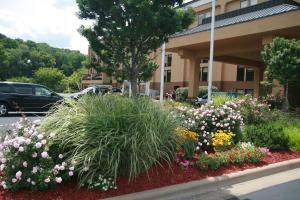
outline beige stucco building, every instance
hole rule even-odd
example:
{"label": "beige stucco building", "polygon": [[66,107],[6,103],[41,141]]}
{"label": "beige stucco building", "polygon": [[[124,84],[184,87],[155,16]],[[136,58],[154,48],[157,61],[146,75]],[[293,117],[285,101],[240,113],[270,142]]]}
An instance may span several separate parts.
{"label": "beige stucco building", "polygon": [[[270,43],[274,37],[279,36],[300,39],[300,1],[284,0],[216,0],[215,45],[215,54],[213,66],[213,85],[218,87],[222,91],[233,91],[247,93],[251,93],[255,96],[259,96],[262,89],[259,82],[263,80],[263,75],[265,67],[261,57],[261,52],[265,44]],[[170,41],[166,44],[165,85],[165,92],[184,86],[189,87],[189,97],[196,97],[198,93],[198,85],[207,85],[207,78],[210,36],[211,6],[210,0],[195,0],[183,5],[183,8],[191,7],[197,12],[197,19],[189,29],[171,36]],[[160,68],[154,73],[151,83],[152,89],[159,90],[160,80]],[[152,55],[160,66],[161,63],[161,48]],[[280,92],[281,87],[277,87],[275,92]]]}

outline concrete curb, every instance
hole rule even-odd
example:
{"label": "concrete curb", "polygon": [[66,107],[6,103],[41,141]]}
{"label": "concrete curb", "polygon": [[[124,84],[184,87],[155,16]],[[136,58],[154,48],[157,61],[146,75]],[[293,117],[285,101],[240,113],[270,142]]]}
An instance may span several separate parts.
{"label": "concrete curb", "polygon": [[265,166],[256,168],[224,175],[216,177],[211,177],[197,181],[193,181],[186,183],[169,186],[130,194],[108,198],[105,200],[144,200],[165,199],[169,199],[173,198],[180,199],[180,196],[184,194],[191,193],[196,190],[198,194],[206,193],[213,190],[217,187],[222,187],[227,185],[231,185],[255,179],[277,173],[294,169],[300,168],[300,158],[272,164]]}

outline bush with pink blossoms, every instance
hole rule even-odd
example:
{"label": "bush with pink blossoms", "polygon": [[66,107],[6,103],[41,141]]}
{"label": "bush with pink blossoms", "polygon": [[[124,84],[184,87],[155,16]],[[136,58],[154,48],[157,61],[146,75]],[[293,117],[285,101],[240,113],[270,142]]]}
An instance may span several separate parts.
{"label": "bush with pink blossoms", "polygon": [[74,165],[65,161],[63,155],[53,155],[50,150],[51,136],[39,131],[37,125],[23,118],[19,122],[15,124],[14,129],[8,132],[6,136],[0,141],[0,170],[2,171],[1,184],[4,189],[18,190],[19,189],[42,190],[53,187],[58,184],[59,184],[73,176]]}
{"label": "bush with pink blossoms", "polygon": [[212,149],[212,140],[214,133],[218,130],[224,130],[232,132],[236,135],[233,139],[236,142],[241,141],[242,137],[240,128],[243,123],[243,119],[237,106],[234,102],[226,102],[223,106],[207,105],[203,106],[200,108],[190,108],[182,106],[176,107],[177,112],[174,112],[173,115],[178,118],[182,121],[182,126],[187,129],[191,131],[195,132],[199,134],[199,140],[197,149]]}

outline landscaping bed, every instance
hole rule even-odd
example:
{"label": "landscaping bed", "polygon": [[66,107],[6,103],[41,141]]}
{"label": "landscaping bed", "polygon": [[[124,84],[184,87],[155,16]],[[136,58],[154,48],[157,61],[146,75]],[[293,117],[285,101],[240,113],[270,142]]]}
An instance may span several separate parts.
{"label": "landscaping bed", "polygon": [[118,178],[117,183],[118,189],[105,192],[98,190],[89,190],[85,188],[77,189],[76,181],[72,180],[64,183],[55,189],[39,192],[26,191],[22,190],[16,192],[0,189],[0,200],[21,200],[26,199],[39,200],[41,199],[46,200],[50,199],[65,200],[90,200],[99,199],[133,193],[166,186],[183,183],[195,180],[200,180],[208,177],[212,177],[253,168],[283,161],[300,158],[300,152],[286,151],[274,151],[271,156],[268,156],[262,159],[262,162],[255,164],[244,163],[240,165],[230,165],[225,167],[223,166],[216,170],[201,171],[191,165],[185,170],[175,163],[170,168],[167,164],[163,168],[159,167],[152,168],[147,174],[143,173],[137,177],[135,181],[128,183],[128,178]]}

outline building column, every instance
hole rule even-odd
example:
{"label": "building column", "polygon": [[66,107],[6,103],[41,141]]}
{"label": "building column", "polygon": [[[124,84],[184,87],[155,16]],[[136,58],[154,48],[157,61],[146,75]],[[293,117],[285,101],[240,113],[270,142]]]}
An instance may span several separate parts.
{"label": "building column", "polygon": [[188,97],[190,98],[194,98],[198,97],[199,93],[199,80],[200,64],[201,60],[197,58],[190,58],[188,59],[189,63],[189,72],[188,70],[189,84]]}

